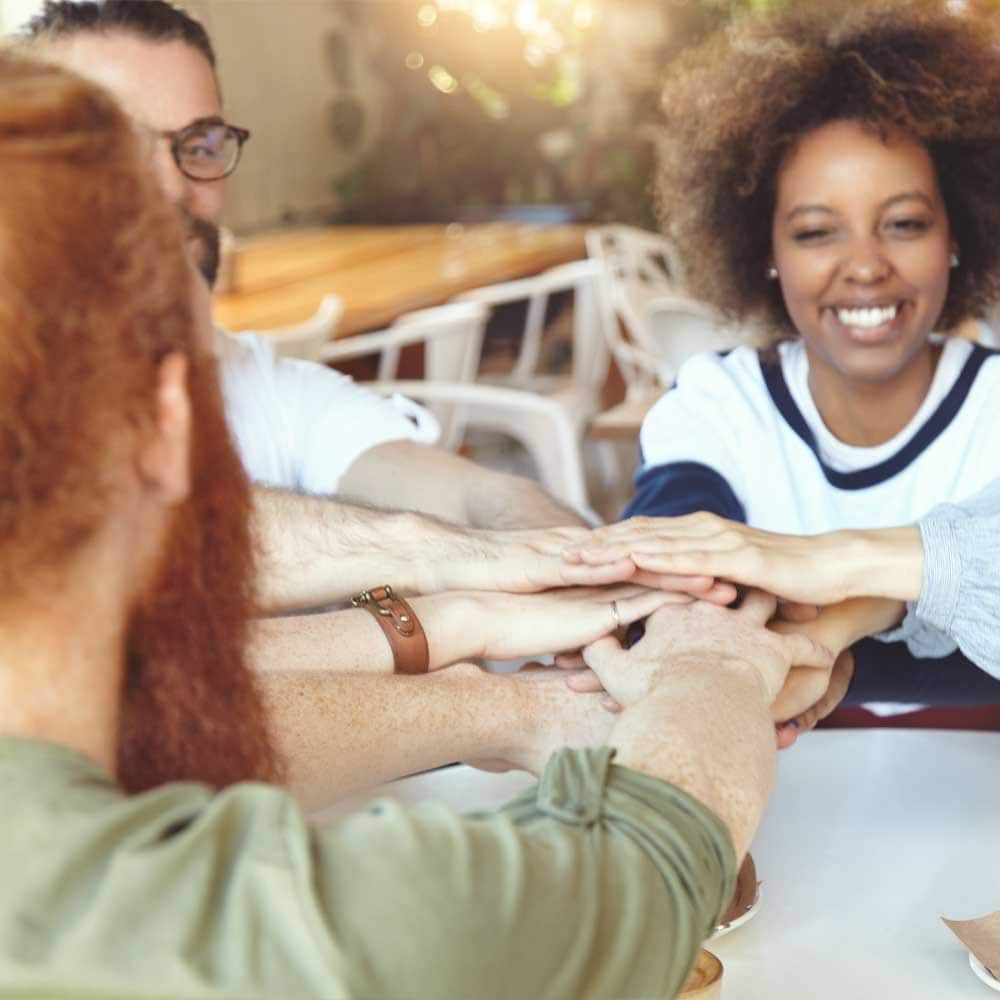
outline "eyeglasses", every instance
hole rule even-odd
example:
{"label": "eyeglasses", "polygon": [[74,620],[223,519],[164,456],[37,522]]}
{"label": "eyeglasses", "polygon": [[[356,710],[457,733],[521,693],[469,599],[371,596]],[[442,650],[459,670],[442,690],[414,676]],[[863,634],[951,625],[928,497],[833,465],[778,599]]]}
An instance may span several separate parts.
{"label": "eyeglasses", "polygon": [[197,120],[177,130],[155,132],[169,141],[172,155],[179,170],[189,179],[208,181],[222,179],[232,174],[239,162],[243,145],[250,137],[250,131],[229,124],[217,117]]}

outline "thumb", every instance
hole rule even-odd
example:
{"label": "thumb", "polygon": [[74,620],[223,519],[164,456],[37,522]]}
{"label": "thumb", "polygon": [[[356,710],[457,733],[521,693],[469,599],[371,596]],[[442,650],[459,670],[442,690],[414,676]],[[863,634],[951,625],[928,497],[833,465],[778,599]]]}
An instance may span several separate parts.
{"label": "thumb", "polygon": [[791,665],[817,668],[822,669],[830,669],[836,657],[833,651],[805,634],[799,633],[783,634],[775,633],[782,644],[784,653]]}
{"label": "thumb", "polygon": [[599,675],[602,669],[612,668],[622,660],[627,654],[621,647],[617,639],[612,636],[606,636],[586,646],[582,651],[584,662]]}

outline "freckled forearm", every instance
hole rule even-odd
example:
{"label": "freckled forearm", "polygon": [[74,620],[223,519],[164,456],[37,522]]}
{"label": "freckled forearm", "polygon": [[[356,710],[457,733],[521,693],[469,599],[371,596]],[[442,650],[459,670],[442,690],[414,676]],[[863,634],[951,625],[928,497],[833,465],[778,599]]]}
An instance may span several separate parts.
{"label": "freckled forearm", "polygon": [[487,674],[475,665],[463,664],[427,676],[409,677],[395,675],[310,673],[283,671],[262,676],[260,682],[268,710],[272,735],[286,762],[289,785],[312,808],[408,774],[465,759],[501,757],[516,721],[510,680]]}

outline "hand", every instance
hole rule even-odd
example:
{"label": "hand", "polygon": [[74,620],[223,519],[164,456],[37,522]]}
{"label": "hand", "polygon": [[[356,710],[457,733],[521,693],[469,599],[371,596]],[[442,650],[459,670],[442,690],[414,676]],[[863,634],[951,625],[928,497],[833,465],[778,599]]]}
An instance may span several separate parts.
{"label": "hand", "polygon": [[513,674],[504,676],[502,681],[517,698],[518,710],[514,713],[519,725],[505,734],[507,741],[499,755],[486,759],[473,759],[465,762],[485,770],[521,769],[540,775],[551,755],[564,747],[578,748],[603,746],[607,743],[616,716],[604,706],[605,696],[598,694],[576,694],[566,689],[563,671],[530,663]]}
{"label": "hand", "polygon": [[568,546],[563,556],[573,565],[613,565],[623,559],[631,559],[638,569],[633,579],[651,586],[656,575],[699,573],[763,589],[787,600],[809,604],[833,604],[848,597],[849,583],[845,569],[845,555],[850,546],[850,533],[836,532],[812,536],[787,535],[767,532],[705,512],[674,518],[640,517],[595,530],[586,542]]}
{"label": "hand", "polygon": [[812,729],[818,722],[829,715],[840,703],[848,691],[854,672],[854,658],[850,650],[845,650],[838,657],[833,667],[827,689],[811,707],[790,721],[783,722],[776,727],[778,749],[786,749],[794,744],[799,735]]}
{"label": "hand", "polygon": [[[816,704],[828,690],[835,661],[831,661],[823,667],[817,667],[794,664],[771,707],[772,718],[777,723],[789,722]],[[773,631],[786,635],[802,635],[832,650],[835,655],[839,655],[845,647],[841,637],[836,628],[830,627],[829,618],[821,615],[810,620],[797,622],[779,619],[773,620],[769,626]]]}
{"label": "hand", "polygon": [[469,610],[462,616],[461,628],[476,644],[476,648],[464,655],[495,659],[510,659],[527,655],[541,655],[579,648],[649,615],[666,604],[689,603],[692,599],[688,595],[649,589],[628,584],[602,588],[566,588],[526,595],[481,592],[464,595]]}
{"label": "hand", "polygon": [[[464,589],[532,593],[559,587],[598,586],[630,580],[637,569],[629,557],[602,560],[598,563],[568,562],[561,555],[566,547],[583,545],[592,535],[590,528],[568,527],[505,532],[460,530],[442,527],[445,536],[438,542],[439,556],[429,562],[427,580],[421,591],[425,593]],[[699,573],[661,578],[658,588],[683,592],[727,604],[735,594],[730,587],[717,585],[712,577]],[[415,556],[427,562],[426,552]]]}
{"label": "hand", "polygon": [[829,669],[834,657],[831,652],[807,636],[798,634],[783,635],[765,627],[776,609],[776,599],[761,592],[752,591],[745,596],[739,608],[731,610],[700,602],[663,607],[648,619],[644,638],[629,650],[623,650],[614,638],[601,639],[584,650],[585,662],[599,677],[608,694],[622,705],[629,706],[640,700],[678,668],[689,669],[693,664],[706,671],[725,664],[753,672],[761,684],[766,703],[770,704],[780,691],[792,664]]}

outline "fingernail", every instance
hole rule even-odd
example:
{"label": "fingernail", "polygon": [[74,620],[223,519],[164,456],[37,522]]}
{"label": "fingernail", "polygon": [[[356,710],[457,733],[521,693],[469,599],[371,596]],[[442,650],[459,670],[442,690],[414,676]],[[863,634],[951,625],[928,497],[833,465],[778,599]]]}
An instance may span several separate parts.
{"label": "fingernail", "polygon": [[791,726],[796,729],[800,729],[800,724],[798,720],[793,720],[788,724]]}

